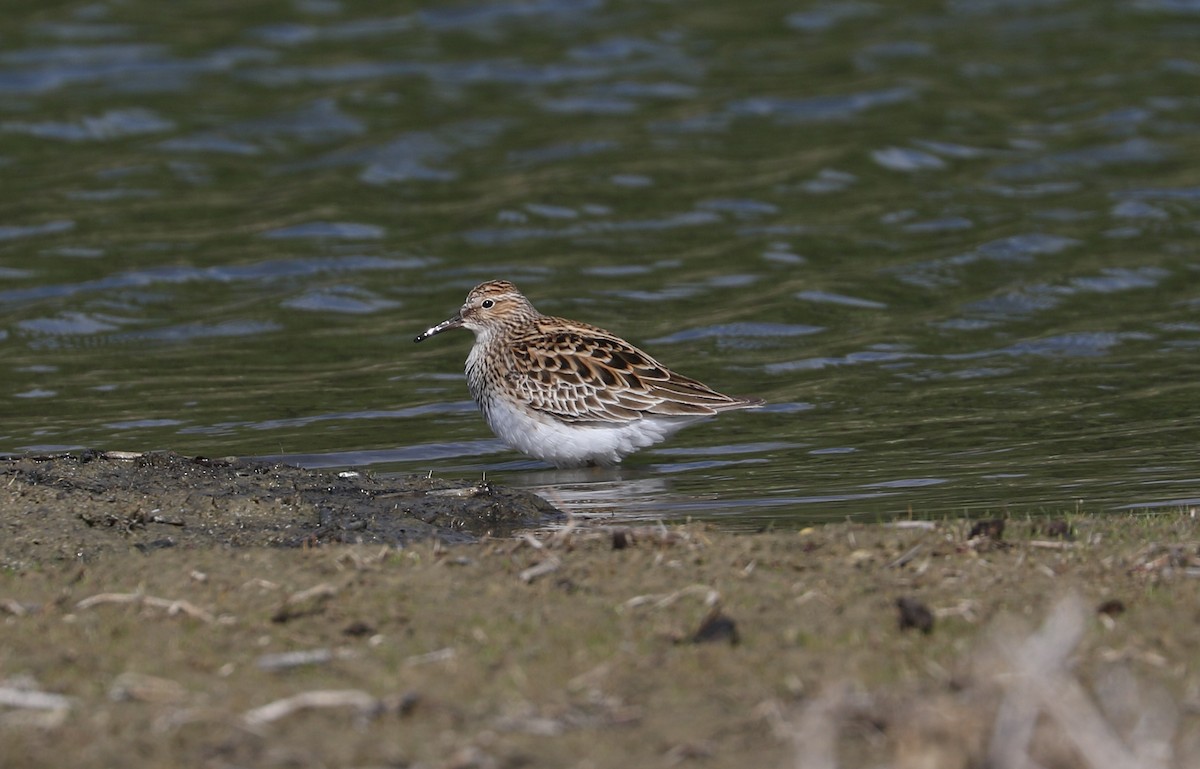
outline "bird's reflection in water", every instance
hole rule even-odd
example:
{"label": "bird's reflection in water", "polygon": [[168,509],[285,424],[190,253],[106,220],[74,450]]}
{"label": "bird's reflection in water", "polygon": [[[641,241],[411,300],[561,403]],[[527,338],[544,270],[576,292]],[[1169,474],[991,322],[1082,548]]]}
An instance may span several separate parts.
{"label": "bird's reflection in water", "polygon": [[666,478],[647,476],[644,470],[616,466],[534,471],[522,473],[509,479],[511,485],[533,492],[546,499],[563,512],[577,516],[591,518],[619,517],[624,520],[652,519],[663,517],[662,511],[672,507],[668,494],[671,485]]}

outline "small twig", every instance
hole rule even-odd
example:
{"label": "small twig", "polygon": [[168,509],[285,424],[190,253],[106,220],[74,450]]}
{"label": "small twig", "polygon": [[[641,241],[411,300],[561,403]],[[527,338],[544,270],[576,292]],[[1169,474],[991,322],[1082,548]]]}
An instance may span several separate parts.
{"label": "small twig", "polygon": [[961,617],[970,622],[976,621],[978,604],[974,601],[969,599],[963,599],[953,606],[935,608],[932,613],[939,619],[950,617]]}
{"label": "small twig", "polygon": [[552,531],[549,538],[549,544],[556,547],[562,546],[570,541],[577,531],[579,526],[578,518],[573,514],[569,513],[566,524],[561,527]]}
{"label": "small twig", "polygon": [[655,609],[667,607],[682,597],[699,594],[704,595],[704,602],[706,606],[716,606],[720,601],[720,593],[712,587],[701,584],[695,584],[667,594],[651,594],[636,596],[627,600],[619,606],[618,610],[634,609],[649,604]]}
{"label": "small twig", "polygon": [[168,616],[174,616],[181,613],[208,623],[216,621],[215,617],[210,613],[185,600],[166,599],[138,593],[103,593],[83,599],[76,604],[77,609],[87,609],[104,603],[137,604],[166,609]]}
{"label": "small twig", "polygon": [[140,602],[145,598],[144,594],[140,593],[102,593],[80,600],[76,605],[76,609],[87,609],[105,603],[133,603]]}
{"label": "small twig", "polygon": [[66,696],[41,691],[10,687],[0,687],[0,706],[3,706],[35,710],[58,710],[71,708],[74,699]]}
{"label": "small twig", "polygon": [[281,606],[272,617],[272,621],[278,623],[284,623],[296,618],[321,612],[328,601],[338,593],[338,588],[328,583],[321,583],[310,588],[297,592],[286,598]]}
{"label": "small twig", "polygon": [[349,562],[357,570],[362,571],[372,567],[383,561],[387,557],[391,551],[391,547],[386,545],[373,555],[368,555],[364,556],[355,550],[351,550],[344,552],[336,558],[335,564],[340,568],[344,562]]}
{"label": "small twig", "polygon": [[455,647],[444,647],[427,653],[411,656],[404,660],[404,665],[410,667],[439,662],[447,661],[454,658],[457,653]]}
{"label": "small twig", "polygon": [[519,538],[520,541],[539,551],[545,549],[545,544],[530,533],[524,533]]}
{"label": "small twig", "polygon": [[146,455],[143,452],[117,451],[104,451],[101,455],[102,458],[116,460],[131,460],[138,459]]}
{"label": "small twig", "polygon": [[1028,547],[1053,550],[1063,550],[1072,549],[1076,547],[1078,543],[1066,541],[1038,540],[1031,540],[1027,542]]}
{"label": "small twig", "polygon": [[886,568],[899,568],[909,563],[924,550],[924,544],[917,544],[895,559],[891,562],[887,564]]}
{"label": "small twig", "polygon": [[540,577],[556,571],[561,565],[561,561],[555,556],[552,555],[544,560],[520,572],[519,576],[522,581],[528,583]]}
{"label": "small twig", "polygon": [[368,713],[378,708],[379,700],[361,690],[315,690],[284,698],[250,710],[245,712],[242,717],[247,724],[252,727],[268,724],[303,710],[319,708],[350,707],[362,713]]}
{"label": "small twig", "polygon": [[896,521],[885,522],[881,525],[886,528],[909,529],[934,530],[939,526],[935,521],[913,520],[900,520]]}
{"label": "small twig", "polygon": [[474,497],[493,493],[493,487],[485,480],[473,486],[461,488],[455,488],[431,490],[426,492],[426,496],[467,497]]}
{"label": "small twig", "polygon": [[1004,699],[995,718],[987,763],[1000,769],[1012,769],[1029,766],[1028,753],[1039,715],[1043,711],[1061,727],[1065,736],[1080,752],[1087,766],[1103,769],[1131,769],[1147,765],[1132,754],[1076,680],[1066,672],[1067,660],[1085,634],[1087,615],[1078,596],[1070,595],[1054,605],[1040,629],[1021,642],[1008,641],[1001,650],[1009,666]]}
{"label": "small twig", "polygon": [[256,660],[257,667],[261,670],[272,672],[277,672],[303,666],[326,664],[336,659],[346,659],[355,657],[354,651],[343,649],[317,648],[319,649],[303,650],[262,655]]}
{"label": "small twig", "polygon": [[293,604],[305,602],[314,599],[327,599],[336,595],[338,591],[336,587],[327,583],[321,583],[310,588],[294,593],[286,599],[286,603]]}

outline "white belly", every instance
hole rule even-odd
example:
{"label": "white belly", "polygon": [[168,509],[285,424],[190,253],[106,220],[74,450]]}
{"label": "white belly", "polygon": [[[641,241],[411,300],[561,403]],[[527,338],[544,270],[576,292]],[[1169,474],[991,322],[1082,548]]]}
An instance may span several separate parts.
{"label": "white belly", "polygon": [[509,446],[523,453],[561,468],[591,465],[614,465],[633,452],[662,441],[696,419],[651,417],[628,423],[615,423],[611,425],[565,423],[543,414],[529,411],[508,401],[492,398],[488,404],[480,403],[486,419],[493,432]]}
{"label": "white belly", "polygon": [[707,417],[649,416],[632,422],[594,423],[565,423],[545,414],[528,409],[516,401],[503,396],[495,384],[487,375],[486,346],[478,340],[466,360],[466,378],[474,400],[479,405],[490,428],[507,445],[527,455],[562,468],[592,465],[614,465],[633,452],[660,442],[691,423]]}

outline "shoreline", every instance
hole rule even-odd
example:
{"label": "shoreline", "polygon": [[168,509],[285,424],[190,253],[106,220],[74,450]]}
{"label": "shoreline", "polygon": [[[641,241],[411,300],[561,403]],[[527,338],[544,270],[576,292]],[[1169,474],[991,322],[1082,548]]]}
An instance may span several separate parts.
{"label": "shoreline", "polygon": [[[424,489],[279,466],[148,454],[126,459],[65,457],[2,460],[0,607],[5,642],[0,649],[0,765],[81,767],[186,765],[495,767],[758,766],[966,767],[1028,755],[1044,766],[1085,767],[1184,764],[1200,740],[1200,647],[1193,630],[1200,599],[1200,552],[1192,515],[1069,515],[1057,520],[960,521],[820,524],[803,530],[732,534],[704,526],[543,526],[562,520],[519,493],[429,481]],[[435,510],[409,516],[432,491]],[[1168,761],[1144,763],[1155,745]]]}

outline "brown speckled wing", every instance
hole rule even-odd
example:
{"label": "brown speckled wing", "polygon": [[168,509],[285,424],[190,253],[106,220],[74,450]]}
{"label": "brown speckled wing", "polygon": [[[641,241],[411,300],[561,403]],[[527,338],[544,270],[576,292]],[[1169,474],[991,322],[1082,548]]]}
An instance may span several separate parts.
{"label": "brown speckled wing", "polygon": [[510,360],[507,373],[518,396],[530,407],[569,422],[631,422],[650,415],[690,417],[713,415],[720,411],[758,405],[761,401],[731,397],[715,391],[699,382],[672,372],[630,344],[598,328],[572,324],[568,330],[560,319],[545,318],[527,333],[516,335],[509,343]]}

